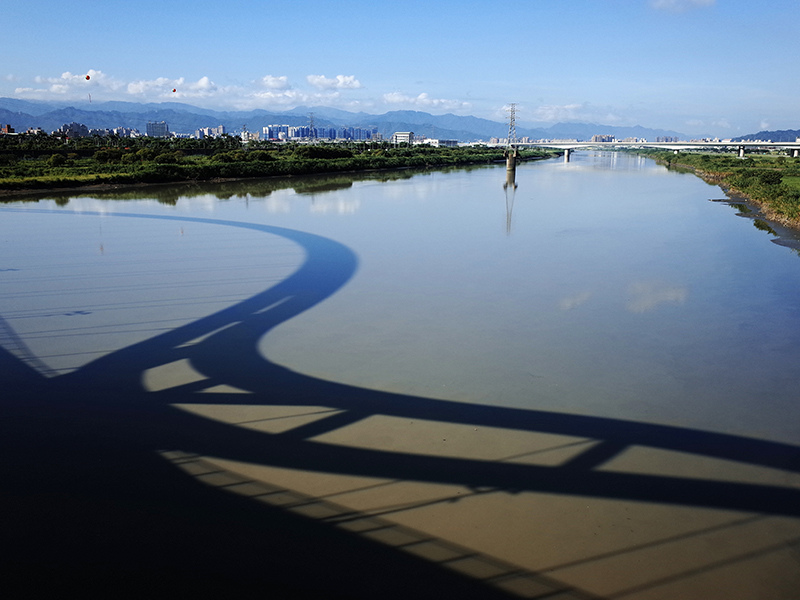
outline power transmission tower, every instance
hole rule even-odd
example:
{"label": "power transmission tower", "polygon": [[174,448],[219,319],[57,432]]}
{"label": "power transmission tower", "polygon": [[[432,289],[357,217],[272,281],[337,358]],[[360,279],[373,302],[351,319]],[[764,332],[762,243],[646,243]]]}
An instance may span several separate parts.
{"label": "power transmission tower", "polygon": [[309,137],[315,142],[317,138],[314,122],[314,113],[310,111],[308,115],[309,129]]}
{"label": "power transmission tower", "polygon": [[[509,113],[509,129],[506,149],[504,153],[506,157],[506,182],[504,186],[507,190],[510,185],[513,192],[517,185],[515,180],[516,172],[516,166],[518,154],[515,121],[516,107],[516,103],[511,103],[507,109]],[[512,205],[513,203],[513,195],[512,197]]]}
{"label": "power transmission tower", "polygon": [[508,147],[515,147],[517,143],[516,129],[515,125],[516,103],[511,103],[509,107],[506,109],[509,114],[509,128],[507,142]]}

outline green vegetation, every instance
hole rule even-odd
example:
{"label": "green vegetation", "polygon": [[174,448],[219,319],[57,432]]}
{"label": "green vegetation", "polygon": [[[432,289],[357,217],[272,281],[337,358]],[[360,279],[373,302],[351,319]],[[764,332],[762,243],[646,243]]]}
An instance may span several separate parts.
{"label": "green vegetation", "polygon": [[782,181],[783,184],[793,189],[800,191],[800,175],[796,176],[783,176]]}
{"label": "green vegetation", "polygon": [[670,151],[644,150],[636,152],[645,154],[672,168],[690,169],[707,181],[720,185],[725,189],[745,197],[759,205],[768,219],[796,228],[800,228],[800,158],[791,158],[784,155],[770,154],[753,154],[741,159],[731,154],[716,154],[687,152],[676,154]]}
{"label": "green vegetation", "polygon": [[[0,191],[53,189],[102,184],[164,183],[170,182],[300,175],[325,173],[406,168],[426,168],[487,163],[503,160],[503,148],[479,147],[437,148],[426,146],[392,146],[386,142],[308,145],[291,143],[251,142],[244,144],[237,138],[229,136],[201,139],[130,138],[100,137],[69,139],[48,135],[0,136]],[[525,151],[520,154],[523,160],[554,155],[546,151]]]}

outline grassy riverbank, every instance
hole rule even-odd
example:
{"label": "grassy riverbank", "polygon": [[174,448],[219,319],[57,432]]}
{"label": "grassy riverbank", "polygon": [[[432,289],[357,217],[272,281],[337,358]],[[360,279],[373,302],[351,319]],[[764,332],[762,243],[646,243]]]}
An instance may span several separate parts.
{"label": "grassy riverbank", "polygon": [[[427,168],[488,163],[503,160],[503,148],[475,147],[439,148],[426,146],[394,147],[385,142],[311,145],[288,143],[254,142],[242,144],[238,138],[227,136],[207,140],[144,138],[83,138],[70,141],[41,134],[37,136],[0,136],[0,193],[78,187],[101,184],[165,183],[240,178],[248,178],[407,168]],[[521,152],[522,160],[552,156],[552,152],[535,150]]]}
{"label": "grassy riverbank", "polygon": [[766,218],[789,227],[800,229],[800,159],[777,155],[751,155],[741,159],[731,154],[684,153],[675,154],[670,151],[644,150],[638,152],[653,158],[670,168],[689,169],[705,180],[718,184],[728,192],[742,196],[758,205]]}

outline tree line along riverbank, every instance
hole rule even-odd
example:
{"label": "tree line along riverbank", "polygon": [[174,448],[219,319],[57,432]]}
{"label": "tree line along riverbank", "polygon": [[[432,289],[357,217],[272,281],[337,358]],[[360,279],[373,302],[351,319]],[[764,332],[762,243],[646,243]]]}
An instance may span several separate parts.
{"label": "tree line along riverbank", "polygon": [[689,152],[676,154],[672,151],[652,150],[637,150],[636,152],[652,158],[669,168],[690,170],[705,180],[721,186],[726,192],[741,196],[759,206],[765,218],[791,228],[800,229],[800,159],[781,155],[769,154],[747,156],[743,159],[734,154]]}
{"label": "tree line along riverbank", "polygon": [[[27,135],[23,136],[0,136],[0,193],[67,188],[101,184],[118,184],[163,183],[240,178],[252,178],[406,168],[428,168],[489,163],[504,160],[504,149],[481,146],[458,147],[394,146],[386,142],[355,142],[347,144],[306,144],[260,141],[242,143],[239,138],[228,136],[202,139],[130,138],[81,138],[68,140],[52,135]],[[544,150],[526,150],[519,153],[522,160],[556,156],[556,152]]]}
{"label": "tree line along riverbank", "polygon": [[[431,168],[492,163],[504,160],[504,149],[484,146],[444,147],[392,145],[387,142],[354,142],[346,144],[300,144],[288,142],[251,141],[244,144],[239,138],[227,135],[202,139],[92,137],[72,139],[41,135],[0,135],[0,196],[31,192],[106,184],[121,185],[238,179],[411,168]],[[686,169],[732,193],[745,197],[760,207],[766,219],[800,230],[800,159],[777,155],[751,155],[741,159],[732,154],[636,150],[671,169]],[[539,149],[519,151],[521,160],[551,157],[561,152]]]}

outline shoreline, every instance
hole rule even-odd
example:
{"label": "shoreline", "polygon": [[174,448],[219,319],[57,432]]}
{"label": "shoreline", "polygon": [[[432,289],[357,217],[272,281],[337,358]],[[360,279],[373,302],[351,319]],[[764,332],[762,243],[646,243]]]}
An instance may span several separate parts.
{"label": "shoreline", "polygon": [[[188,186],[210,184],[235,183],[250,181],[266,181],[284,179],[295,179],[305,177],[351,175],[385,173],[417,169],[421,171],[430,171],[451,168],[466,168],[488,164],[485,162],[476,162],[472,163],[431,165],[427,167],[407,166],[382,169],[370,169],[343,171],[329,171],[300,174],[287,174],[258,177],[238,177],[183,180],[152,182],[112,183],[96,183],[62,187],[48,187],[17,189],[10,189],[0,188],[0,204],[7,198],[13,200],[19,197],[29,197],[38,199],[42,196],[89,192],[93,191],[102,192],[122,191],[141,188],[155,188],[181,185]],[[528,162],[553,158],[548,156],[519,157],[518,162]],[[504,164],[506,159],[494,160],[490,164]]]}
{"label": "shoreline", "polygon": [[683,168],[690,169],[694,174],[708,183],[719,186],[723,192],[732,199],[739,199],[740,203],[745,202],[752,208],[757,209],[761,214],[763,218],[782,227],[791,229],[800,234],[800,219],[794,220],[780,215],[770,209],[769,205],[765,202],[757,200],[740,191],[733,188],[725,184],[721,176],[706,172],[687,165],[679,165]]}
{"label": "shoreline", "polygon": [[771,241],[776,244],[794,249],[800,250],[800,219],[792,219],[779,214],[771,209],[767,202],[758,200],[726,184],[724,175],[703,170],[692,165],[684,163],[669,163],[663,160],[644,154],[660,164],[666,166],[668,170],[677,169],[691,173],[709,184],[718,186],[727,198],[721,199],[710,199],[710,201],[727,204],[731,206],[744,205],[748,208],[748,212],[737,213],[739,216],[756,220],[760,220],[768,225],[771,233],[777,237]]}
{"label": "shoreline", "polygon": [[[180,185],[188,186],[202,184],[214,184],[230,182],[237,182],[251,180],[259,180],[263,178],[216,178],[205,180],[186,180],[170,182],[155,182],[115,183],[93,184],[64,187],[25,189],[0,189],[0,203],[4,202],[5,198],[12,200],[20,196],[29,197],[39,200],[41,196],[56,195],[61,195],[74,192],[79,193],[95,191],[100,192],[122,191],[141,188],[155,188]],[[281,176],[276,176],[262,179],[274,179]]]}
{"label": "shoreline", "polygon": [[[769,225],[770,233],[776,236],[772,243],[800,251],[800,220],[796,221],[782,217],[769,209],[766,203],[758,201],[724,184],[720,176],[683,163],[673,165],[686,170],[708,183],[718,186],[727,198],[721,199],[708,199],[713,202],[727,204],[731,206],[744,205],[748,208],[748,212],[738,212],[737,216],[765,222]],[[264,177],[240,177],[160,182],[106,183],[47,188],[27,189],[0,189],[0,203],[18,201],[44,199],[51,195],[56,196],[73,193],[80,194],[95,192],[104,193],[140,189],[153,189],[178,186],[186,187],[209,184],[239,183],[249,181],[258,181],[301,178],[307,175],[277,175]],[[415,167],[401,167],[389,169],[375,169],[352,171],[335,171],[307,174],[313,176],[340,175],[374,173],[408,170]],[[520,160],[524,162],[542,160],[548,157],[528,157]],[[454,165],[443,165],[426,168],[422,170],[433,170]],[[475,165],[465,164],[456,167],[466,167]],[[494,161],[497,165],[505,161]]]}
{"label": "shoreline", "polygon": [[726,185],[721,182],[721,177],[702,171],[687,165],[680,166],[689,169],[698,177],[704,181],[718,186],[725,195],[726,199],[711,199],[712,202],[725,203],[734,207],[741,205],[748,207],[748,212],[738,212],[737,216],[765,222],[771,229],[770,233],[777,237],[771,240],[775,244],[800,251],[800,221],[795,221],[781,216],[770,210],[768,205]]}

